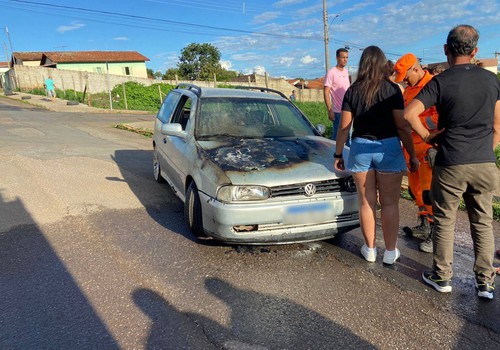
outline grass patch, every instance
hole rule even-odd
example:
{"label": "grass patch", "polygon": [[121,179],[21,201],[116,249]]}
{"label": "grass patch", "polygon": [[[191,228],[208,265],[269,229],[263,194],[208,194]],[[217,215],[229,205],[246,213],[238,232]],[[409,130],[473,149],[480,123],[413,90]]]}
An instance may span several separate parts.
{"label": "grass patch", "polygon": [[153,134],[153,131],[148,129],[134,128],[130,127],[125,124],[118,124],[114,126],[116,127],[115,128],[132,132],[142,135],[148,138],[152,138]]}

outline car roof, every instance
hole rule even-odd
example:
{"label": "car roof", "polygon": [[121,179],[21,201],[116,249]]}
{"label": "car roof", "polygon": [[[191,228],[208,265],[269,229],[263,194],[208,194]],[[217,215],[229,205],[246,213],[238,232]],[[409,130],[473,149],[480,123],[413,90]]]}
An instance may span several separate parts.
{"label": "car roof", "polygon": [[[251,98],[262,99],[283,100],[287,100],[276,93],[259,91],[242,89],[232,88],[201,88],[201,98],[216,98],[220,97],[239,98]],[[182,88],[179,90],[183,90]]]}

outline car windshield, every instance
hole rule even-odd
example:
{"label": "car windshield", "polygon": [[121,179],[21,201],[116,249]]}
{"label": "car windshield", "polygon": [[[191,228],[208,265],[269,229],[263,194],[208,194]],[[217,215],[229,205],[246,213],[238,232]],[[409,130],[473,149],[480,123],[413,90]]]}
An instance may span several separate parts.
{"label": "car windshield", "polygon": [[206,139],[220,137],[255,138],[300,137],[318,135],[307,119],[289,102],[269,99],[232,98],[206,98],[202,100],[196,133],[197,139]]}

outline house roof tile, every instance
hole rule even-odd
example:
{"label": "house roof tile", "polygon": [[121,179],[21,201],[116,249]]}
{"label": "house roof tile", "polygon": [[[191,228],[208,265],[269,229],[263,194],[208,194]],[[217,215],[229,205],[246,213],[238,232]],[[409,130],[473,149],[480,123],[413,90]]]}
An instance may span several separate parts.
{"label": "house roof tile", "polygon": [[54,63],[87,62],[142,62],[149,61],[149,59],[136,51],[64,51],[60,52],[14,52],[13,56],[22,61],[41,61],[44,55]]}
{"label": "house roof tile", "polygon": [[15,52],[14,51],[13,56],[20,60],[25,61],[40,61],[43,55],[43,52]]}
{"label": "house roof tile", "polygon": [[136,51],[66,51],[62,52],[45,52],[44,54],[48,59],[54,63],[87,62],[142,62],[149,61],[149,59]]}

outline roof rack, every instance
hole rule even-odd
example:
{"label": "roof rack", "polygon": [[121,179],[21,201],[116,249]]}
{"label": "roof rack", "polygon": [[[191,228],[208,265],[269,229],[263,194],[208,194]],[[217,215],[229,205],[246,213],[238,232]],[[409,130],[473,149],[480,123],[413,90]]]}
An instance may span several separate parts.
{"label": "roof rack", "polygon": [[174,88],[177,89],[184,89],[191,90],[199,97],[201,96],[202,88],[194,84],[186,83],[180,83]]}
{"label": "roof rack", "polygon": [[286,95],[285,95],[280,91],[268,88],[252,86],[236,86],[233,88],[240,89],[253,90],[257,90],[263,92],[273,93],[277,94],[286,99],[287,99]]}

